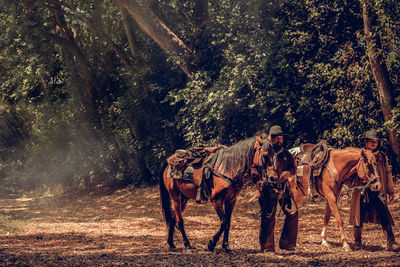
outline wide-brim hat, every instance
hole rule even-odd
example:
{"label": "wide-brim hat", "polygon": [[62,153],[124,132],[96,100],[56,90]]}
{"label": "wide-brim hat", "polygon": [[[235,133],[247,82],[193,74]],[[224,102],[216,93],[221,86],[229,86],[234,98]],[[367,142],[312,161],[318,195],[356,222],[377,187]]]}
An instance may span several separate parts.
{"label": "wide-brim hat", "polygon": [[378,134],[376,130],[375,129],[371,129],[367,131],[364,136],[363,139],[374,140],[380,140],[380,137],[379,139]]}
{"label": "wide-brim hat", "polygon": [[283,136],[288,134],[284,133],[281,127],[277,125],[275,125],[271,127],[269,131],[269,135],[272,136]]}

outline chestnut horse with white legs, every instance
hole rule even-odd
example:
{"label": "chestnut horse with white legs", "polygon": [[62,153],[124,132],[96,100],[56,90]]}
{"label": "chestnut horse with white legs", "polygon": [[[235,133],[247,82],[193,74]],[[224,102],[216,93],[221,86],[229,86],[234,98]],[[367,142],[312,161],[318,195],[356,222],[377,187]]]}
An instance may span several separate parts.
{"label": "chestnut horse with white legs", "polygon": [[[336,220],[340,232],[341,242],[345,251],[352,251],[344,235],[343,221],[338,208],[337,203],[340,193],[342,185],[346,180],[352,179],[352,174],[357,174],[365,183],[364,188],[370,187],[374,191],[379,190],[381,186],[376,166],[377,166],[375,155],[370,151],[353,147],[349,147],[344,149],[329,149],[326,161],[322,167],[321,174],[312,180],[312,189],[313,194],[324,196],[327,202],[324,219],[324,223],[321,234],[322,240],[322,245],[329,246],[326,237],[326,230],[332,213]],[[299,206],[307,195],[306,190],[310,183],[310,179],[305,176],[298,176],[298,181],[289,181],[295,197],[296,202]]]}
{"label": "chestnut horse with white legs", "polygon": [[[251,169],[265,170],[267,168],[266,164],[272,162],[273,153],[272,146],[267,142],[257,137],[244,140],[229,147],[220,149],[213,153],[205,163],[205,167],[209,168],[211,174],[207,183],[210,185],[211,193],[209,197],[220,219],[220,228],[208,243],[208,250],[213,251],[222,233],[224,233],[222,247],[226,252],[230,252],[229,243],[229,233],[231,221],[231,216],[239,193],[243,187],[245,175],[250,175]],[[173,241],[175,224],[182,234],[184,244],[186,249],[192,249],[184,229],[182,214],[186,207],[189,199],[196,199],[198,188],[194,183],[178,179],[174,179],[171,174],[170,168],[165,161],[161,171],[160,184],[161,201],[163,212],[167,224],[168,232],[168,237],[167,241],[170,249],[176,249]],[[172,201],[173,211],[171,208]]]}

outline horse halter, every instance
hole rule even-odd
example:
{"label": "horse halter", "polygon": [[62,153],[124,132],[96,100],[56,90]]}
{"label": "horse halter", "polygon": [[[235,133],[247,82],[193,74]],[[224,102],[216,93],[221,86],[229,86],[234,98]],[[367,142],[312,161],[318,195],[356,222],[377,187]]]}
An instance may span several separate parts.
{"label": "horse halter", "polygon": [[[256,184],[259,182],[263,183],[264,181],[273,182],[273,181],[267,171],[266,172],[268,163],[272,166],[273,163],[274,167],[274,171],[276,172],[275,160],[276,156],[274,151],[273,150],[271,145],[268,141],[264,141],[264,140],[257,136],[256,141],[254,145],[255,153],[253,161],[253,167],[251,172],[253,176],[254,175],[258,176]],[[255,174],[253,170],[257,170],[257,174]],[[266,161],[265,157],[268,157],[268,162]],[[273,153],[272,155],[271,157],[271,153]]]}
{"label": "horse halter", "polygon": [[[378,191],[381,185],[380,182],[380,177],[377,170],[377,167],[374,161],[371,162],[375,177],[371,177],[369,174],[368,166],[365,166],[369,164],[370,163],[366,162],[368,160],[366,156],[364,155],[365,156],[361,156],[357,165],[357,174],[359,173],[360,167],[366,178],[367,178],[367,182],[362,191],[364,193],[367,188],[371,188],[372,191]],[[361,179],[365,180],[364,178],[359,176]]]}

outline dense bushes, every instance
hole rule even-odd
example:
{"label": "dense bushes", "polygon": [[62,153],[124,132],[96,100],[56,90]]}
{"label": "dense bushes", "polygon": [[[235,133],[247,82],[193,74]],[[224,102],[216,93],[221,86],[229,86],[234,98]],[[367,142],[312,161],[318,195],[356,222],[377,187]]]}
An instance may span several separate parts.
{"label": "dense bushes", "polygon": [[[10,0],[2,0],[0,11],[2,28],[7,30],[0,32],[0,104],[0,178],[3,184],[33,188],[45,184],[60,184],[88,189],[100,185],[118,186],[148,184],[156,182],[160,162],[175,149],[197,145],[230,144],[265,130],[273,124],[281,124],[289,133],[287,147],[325,139],[335,146],[361,145],[360,139],[365,130],[376,126],[384,135],[388,128],[398,129],[400,70],[399,44],[400,30],[399,24],[400,11],[396,1],[376,1],[373,11],[374,29],[381,40],[382,50],[393,86],[394,115],[392,120],[384,124],[375,83],[369,64],[363,32],[360,1],[330,1],[314,0],[295,1],[225,0],[209,2],[209,16],[205,27],[193,34],[192,18],[195,6],[188,1],[150,1],[149,6],[158,17],[195,52],[192,60],[193,76],[189,78],[179,69],[180,59],[168,55],[141,30],[140,26],[130,17],[129,22],[135,46],[130,48],[119,8],[114,1],[53,1],[54,7],[22,5]],[[92,18],[99,10],[97,4],[104,2],[100,20],[96,22],[110,38],[106,40],[94,26],[81,17]],[[59,33],[62,15],[71,34],[65,36]],[[49,32],[68,39],[70,47],[57,43]],[[123,62],[117,51],[123,51],[130,62]],[[57,13],[56,3],[60,3],[64,12]]]}

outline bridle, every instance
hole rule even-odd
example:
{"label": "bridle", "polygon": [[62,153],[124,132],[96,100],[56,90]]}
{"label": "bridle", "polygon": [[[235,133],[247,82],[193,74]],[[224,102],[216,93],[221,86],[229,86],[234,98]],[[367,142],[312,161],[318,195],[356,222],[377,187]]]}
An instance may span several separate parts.
{"label": "bridle", "polygon": [[[253,169],[250,174],[257,176],[255,180],[253,176],[253,181],[257,186],[257,187],[261,192],[261,188],[266,184],[268,184],[278,191],[282,191],[286,185],[286,178],[283,171],[279,178],[278,173],[278,155],[284,151],[282,147],[278,152],[274,151],[271,143],[263,140],[258,137],[254,146],[255,150],[255,154],[253,164],[254,169],[257,169],[257,174],[254,174]],[[274,172],[271,176],[268,171]],[[268,159],[265,158],[268,157]]]}
{"label": "bridle", "polygon": [[[261,186],[259,183],[261,182],[261,185],[265,181],[270,182],[270,178],[266,171],[267,167],[267,163],[265,159],[266,155],[269,159],[269,163],[273,163],[275,158],[271,157],[275,154],[269,142],[264,140],[257,136],[256,141],[254,145],[255,152],[253,162],[251,173],[252,175],[257,176],[256,180],[254,180],[255,183],[260,185]],[[255,172],[252,170],[257,170],[257,173],[253,173]],[[276,171],[276,168],[274,164],[274,168]],[[271,156],[271,152],[274,154]]]}
{"label": "bridle", "polygon": [[[364,162],[367,160],[366,156],[361,156],[357,165],[357,174],[359,173],[360,167],[366,178],[367,178],[367,182],[366,184],[362,186],[362,192],[360,193],[364,194],[367,188],[379,181],[380,181],[380,177],[378,173],[376,164],[373,161],[371,164],[374,171],[375,178],[374,176],[373,178],[369,175],[368,168],[368,163]],[[362,177],[358,176],[363,180],[366,180]]]}

